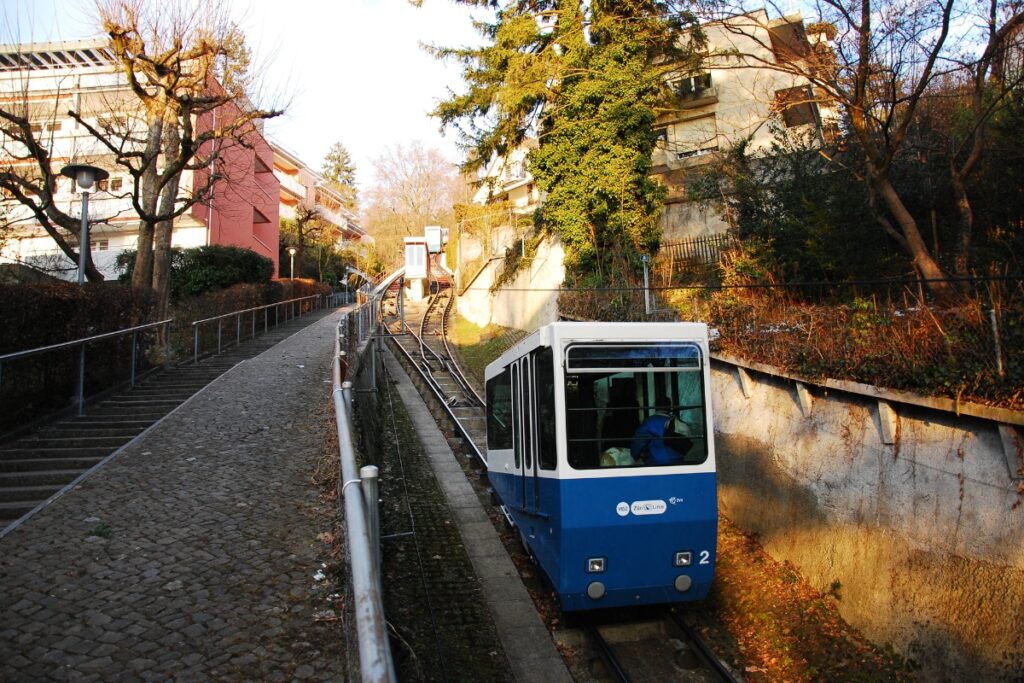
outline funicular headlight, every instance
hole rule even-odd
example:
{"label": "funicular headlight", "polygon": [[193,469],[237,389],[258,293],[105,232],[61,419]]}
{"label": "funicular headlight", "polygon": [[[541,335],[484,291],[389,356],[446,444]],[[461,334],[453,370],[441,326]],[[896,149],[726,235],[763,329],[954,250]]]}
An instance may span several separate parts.
{"label": "funicular headlight", "polygon": [[586,573],[603,573],[606,569],[606,558],[602,557],[595,557],[593,558],[588,558],[586,566]]}
{"label": "funicular headlight", "polygon": [[689,567],[692,563],[692,551],[679,551],[675,553],[673,563],[675,567]]}

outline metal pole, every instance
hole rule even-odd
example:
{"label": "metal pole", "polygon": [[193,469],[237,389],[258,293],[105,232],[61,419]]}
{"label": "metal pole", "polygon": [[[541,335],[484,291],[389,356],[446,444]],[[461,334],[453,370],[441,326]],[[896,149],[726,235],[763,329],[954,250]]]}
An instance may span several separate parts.
{"label": "metal pole", "polygon": [[241,313],[236,315],[236,345],[240,345],[241,314]]}
{"label": "metal pole", "polygon": [[644,270],[644,290],[645,312],[649,316],[651,312],[651,307],[649,287],[649,256],[645,254],[642,258]]}
{"label": "metal pole", "polygon": [[137,333],[133,331],[132,336],[130,380],[130,386],[134,389],[135,383],[136,352]]}
{"label": "metal pole", "polygon": [[994,346],[997,371],[1000,377],[1005,377],[1005,369],[1003,363],[1001,343],[996,312],[994,308],[990,308],[988,312],[994,341]]}
{"label": "metal pole", "polygon": [[165,354],[163,366],[166,368],[170,365],[171,351],[171,323],[169,322],[165,324],[164,334],[165,342]]}
{"label": "metal pole", "polygon": [[80,416],[84,415],[84,394],[85,372],[85,345],[84,342],[81,346],[79,364],[79,374],[77,392],[78,415]]}
{"label": "metal pole", "polygon": [[200,332],[198,324],[193,323],[194,349],[194,363],[198,363],[199,340]]}
{"label": "metal pole", "polygon": [[255,311],[256,310],[252,311],[252,327],[251,338],[255,339],[256,321],[256,316],[257,312]]}
{"label": "metal pole", "polygon": [[222,320],[218,319],[218,340],[217,353],[219,354],[221,353],[222,339]]}
{"label": "metal pole", "polygon": [[265,312],[264,321],[264,333],[267,333],[268,329],[269,308],[264,308],[264,314]]}
{"label": "metal pole", "polygon": [[379,474],[377,466],[370,465],[360,468],[360,476],[367,518],[367,523],[371,548],[375,552],[371,553],[375,563],[374,574],[378,574],[381,562],[379,507]]}
{"label": "metal pole", "polygon": [[88,200],[89,192],[83,190],[82,195],[81,223],[80,232],[80,245],[78,279],[78,284],[83,286],[85,279],[86,260],[89,250],[88,217]]}

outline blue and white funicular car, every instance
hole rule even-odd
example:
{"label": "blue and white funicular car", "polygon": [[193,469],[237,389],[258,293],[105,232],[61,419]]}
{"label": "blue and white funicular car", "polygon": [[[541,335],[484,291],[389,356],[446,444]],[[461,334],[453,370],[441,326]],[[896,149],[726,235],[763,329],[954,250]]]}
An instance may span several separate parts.
{"label": "blue and white funicular car", "polygon": [[496,494],[556,592],[565,612],[705,599],[714,575],[717,521],[715,458],[713,446],[707,326],[699,323],[646,323],[556,322],[542,328],[509,350],[486,368],[488,474]]}

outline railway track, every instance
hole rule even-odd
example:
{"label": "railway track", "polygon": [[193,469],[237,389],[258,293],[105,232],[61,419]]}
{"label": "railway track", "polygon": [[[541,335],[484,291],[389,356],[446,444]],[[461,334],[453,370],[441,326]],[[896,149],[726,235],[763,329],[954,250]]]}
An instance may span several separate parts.
{"label": "railway track", "polygon": [[[403,358],[404,364],[419,374],[421,390],[429,392],[437,406],[441,407],[467,449],[485,466],[486,427],[483,398],[461,370],[447,342],[447,321],[454,303],[453,287],[441,280],[432,295],[424,301],[405,303],[403,319],[398,318],[399,307],[392,301],[381,301],[381,317],[394,348]],[[602,663],[590,672],[594,680],[633,681],[670,681],[732,682],[736,680],[698,635],[672,610],[667,609],[657,618],[611,624],[586,623],[578,630]]]}
{"label": "railway track", "polygon": [[581,629],[595,655],[589,672],[599,681],[616,681],[620,683],[636,683],[640,681],[678,681],[708,683],[733,683],[737,680],[697,633],[671,609],[666,609],[657,618],[604,624],[591,620],[584,624]]}

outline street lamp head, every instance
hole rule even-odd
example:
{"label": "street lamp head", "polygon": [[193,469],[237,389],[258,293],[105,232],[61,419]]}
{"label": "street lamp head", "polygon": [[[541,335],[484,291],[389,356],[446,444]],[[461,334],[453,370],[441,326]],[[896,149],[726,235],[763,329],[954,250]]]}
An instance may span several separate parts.
{"label": "street lamp head", "polygon": [[297,253],[297,249],[294,247],[289,247],[287,251],[288,251],[289,254],[293,256]]}
{"label": "street lamp head", "polygon": [[109,177],[109,173],[101,168],[85,164],[72,164],[66,166],[61,169],[61,174],[67,177],[74,179],[79,187],[86,192],[90,190],[94,184]]}

